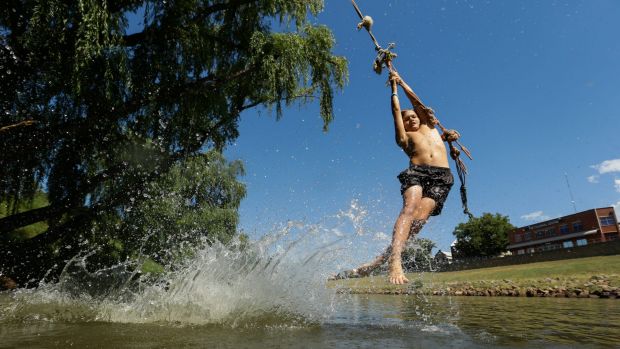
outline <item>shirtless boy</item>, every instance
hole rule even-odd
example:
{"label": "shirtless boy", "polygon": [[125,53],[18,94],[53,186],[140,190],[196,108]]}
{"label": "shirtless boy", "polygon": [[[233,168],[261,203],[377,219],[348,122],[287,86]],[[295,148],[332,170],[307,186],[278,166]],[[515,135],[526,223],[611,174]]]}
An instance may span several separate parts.
{"label": "shirtless boy", "polygon": [[[436,127],[437,122],[433,110],[425,106],[413,91],[396,72],[391,72],[390,76],[392,113],[394,122],[396,142],[403,150],[409,159],[409,168],[397,175],[401,183],[401,192],[403,199],[403,207],[395,224],[391,245],[384,254],[378,257],[372,262],[361,266],[355,271],[361,275],[367,275],[382,265],[387,257],[389,265],[389,282],[393,284],[403,284],[409,282],[404,274],[401,261],[401,254],[407,240],[418,233],[431,215],[439,215],[454,181],[449,166],[446,147]],[[399,84],[413,105],[413,109],[401,110],[397,92]]]}

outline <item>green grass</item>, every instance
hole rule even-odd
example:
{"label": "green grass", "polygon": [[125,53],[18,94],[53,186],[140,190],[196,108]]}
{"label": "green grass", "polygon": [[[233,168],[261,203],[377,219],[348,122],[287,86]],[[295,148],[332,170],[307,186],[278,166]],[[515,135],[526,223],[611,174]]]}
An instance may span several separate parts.
{"label": "green grass", "polygon": [[488,268],[467,270],[454,272],[435,273],[434,277],[436,281],[452,282],[478,280],[493,280],[510,279],[514,281],[532,279],[556,278],[575,277],[573,278],[588,277],[592,275],[620,273],[620,255],[613,255],[553,261],[525,264]]}
{"label": "green grass", "polygon": [[[620,281],[620,267],[620,255],[613,255],[544,262],[488,268],[450,272],[430,273],[406,274],[411,284],[418,280],[426,287],[438,287],[463,283],[475,283],[483,281],[497,281],[508,280],[526,285],[542,281],[549,278],[554,279],[580,281],[588,280],[595,275],[606,275],[611,276],[611,280],[615,283]],[[390,285],[387,281],[385,274],[373,277],[353,279],[336,280],[329,283],[331,287],[345,288],[353,290],[372,290],[381,291],[405,288],[410,285]]]}

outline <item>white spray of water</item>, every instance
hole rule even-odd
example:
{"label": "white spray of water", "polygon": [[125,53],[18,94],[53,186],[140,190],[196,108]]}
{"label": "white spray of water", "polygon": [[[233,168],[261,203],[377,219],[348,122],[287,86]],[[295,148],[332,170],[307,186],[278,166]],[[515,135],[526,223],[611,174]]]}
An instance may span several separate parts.
{"label": "white spray of water", "polygon": [[[325,281],[329,272],[328,268],[334,264],[330,262],[337,254],[332,247],[338,244],[339,239],[323,245],[316,245],[317,241],[311,237],[316,235],[316,230],[299,224],[291,223],[278,234],[269,236],[245,249],[231,248],[216,243],[199,250],[184,267],[168,275],[166,286],[149,286],[123,307],[115,303],[106,305],[101,315],[104,320],[126,322],[176,322],[196,324],[221,323],[236,325],[267,317],[275,317],[281,320],[321,321],[329,313],[334,297],[334,291],[327,288]],[[288,239],[294,228],[305,230],[307,235]]]}
{"label": "white spray of water", "polygon": [[[35,290],[24,290],[17,292],[9,309],[3,309],[17,320],[29,319],[56,321],[98,321],[132,323],[174,323],[182,325],[195,325],[214,324],[230,326],[258,326],[275,323],[293,325],[322,322],[332,314],[337,297],[336,290],[329,288],[326,281],[329,276],[339,269],[344,260],[350,259],[352,240],[364,231],[362,221],[366,211],[354,200],[350,210],[338,217],[336,226],[321,224],[312,225],[290,222],[259,240],[245,245],[238,241],[226,246],[219,243],[205,244],[181,265],[169,266],[168,271],[155,282],[147,281],[128,271],[127,265],[119,265],[106,270],[88,271],[88,255],[77,257],[66,267],[58,283],[43,284]],[[348,225],[342,223],[342,219],[350,220]]]}

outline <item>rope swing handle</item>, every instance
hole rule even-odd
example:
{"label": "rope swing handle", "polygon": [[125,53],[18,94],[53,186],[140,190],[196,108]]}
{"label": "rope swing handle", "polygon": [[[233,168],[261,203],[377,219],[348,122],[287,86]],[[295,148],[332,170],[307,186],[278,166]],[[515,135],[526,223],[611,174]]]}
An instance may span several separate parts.
{"label": "rope swing handle", "polygon": [[376,50],[379,50],[381,48],[371,31],[371,27],[373,23],[372,17],[368,16],[364,16],[361,11],[357,4],[356,4],[354,0],[351,0],[355,10],[362,22],[358,23],[357,28],[359,30],[363,27],[366,29],[375,45]]}
{"label": "rope swing handle", "polygon": [[[467,207],[466,182],[467,168],[460,157],[461,151],[471,160],[473,160],[471,153],[468,149],[459,142],[460,134],[458,131],[445,128],[436,117],[433,121],[440,128],[442,139],[448,143],[451,158],[455,161],[457,171],[461,184],[460,191],[464,215],[465,213],[470,219],[474,217]],[[396,45],[391,42],[385,49],[380,46],[371,29],[374,22],[370,16],[364,16],[358,5],[356,4],[355,0],[351,0],[353,6],[361,21],[357,26],[358,31],[362,28],[366,29],[378,53],[373,63],[373,70],[380,75],[384,66],[391,72],[396,70],[393,65],[392,60],[398,56],[391,51]],[[458,145],[460,149],[459,151],[454,144]]]}
{"label": "rope swing handle", "polygon": [[363,15],[360,9],[354,0],[351,0],[354,8],[357,14],[361,20],[361,22],[357,24],[357,29],[360,30],[363,28],[367,31],[374,45],[377,52],[377,55],[373,63],[373,69],[377,74],[381,74],[383,66],[385,66],[391,69],[388,62],[392,62],[391,61],[398,56],[391,51],[396,45],[393,43],[389,43],[387,48],[383,48],[380,46],[371,29],[374,22],[372,17]]}

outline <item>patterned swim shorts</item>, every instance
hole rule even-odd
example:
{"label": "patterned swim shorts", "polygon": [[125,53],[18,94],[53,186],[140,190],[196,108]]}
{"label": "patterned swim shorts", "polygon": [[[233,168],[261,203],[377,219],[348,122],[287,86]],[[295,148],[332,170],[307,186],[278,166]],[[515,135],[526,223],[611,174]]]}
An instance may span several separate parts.
{"label": "patterned swim shorts", "polygon": [[421,165],[414,165],[410,164],[409,168],[401,172],[398,177],[401,183],[401,196],[409,188],[416,185],[420,185],[423,191],[422,196],[433,199],[436,203],[435,208],[431,214],[433,216],[439,215],[442,211],[443,205],[454,182],[453,176],[449,168]]}

